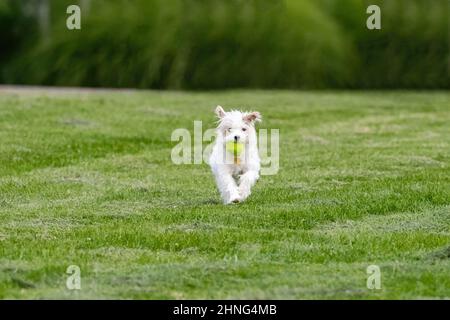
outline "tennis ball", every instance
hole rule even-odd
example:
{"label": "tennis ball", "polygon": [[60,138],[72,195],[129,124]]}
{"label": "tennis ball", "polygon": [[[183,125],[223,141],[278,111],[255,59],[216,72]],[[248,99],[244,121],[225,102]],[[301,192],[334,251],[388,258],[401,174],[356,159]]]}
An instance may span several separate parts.
{"label": "tennis ball", "polygon": [[226,150],[231,153],[235,155],[235,156],[239,156],[242,152],[244,148],[244,144],[243,143],[235,142],[227,142],[226,145]]}

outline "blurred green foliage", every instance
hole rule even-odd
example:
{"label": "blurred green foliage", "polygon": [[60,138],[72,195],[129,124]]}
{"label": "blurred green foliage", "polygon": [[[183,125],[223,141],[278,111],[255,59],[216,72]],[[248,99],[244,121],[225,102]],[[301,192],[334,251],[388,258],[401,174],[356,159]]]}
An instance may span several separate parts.
{"label": "blurred green foliage", "polygon": [[19,1],[12,1],[8,2],[1,0],[0,1],[0,66],[11,58],[12,55],[18,51],[26,49],[26,40],[29,39],[36,38],[37,35],[35,31],[36,30],[35,21],[22,13],[21,5]]}
{"label": "blurred green foliage", "polygon": [[[35,33],[26,31],[33,23],[17,9],[17,3],[26,4],[27,0],[3,0],[0,10],[1,36],[14,45],[8,45],[8,53],[0,61],[2,83],[56,85],[186,89],[212,89],[241,87],[264,88],[447,88],[449,77],[448,61],[449,57],[448,21],[449,5],[448,0],[272,0],[91,0],[89,8],[82,8],[82,30],[71,31],[66,28],[66,7],[76,1],[60,0],[51,1],[51,28],[49,37],[38,37]],[[379,4],[382,14],[382,30],[368,30],[366,26],[366,9],[369,4]]]}

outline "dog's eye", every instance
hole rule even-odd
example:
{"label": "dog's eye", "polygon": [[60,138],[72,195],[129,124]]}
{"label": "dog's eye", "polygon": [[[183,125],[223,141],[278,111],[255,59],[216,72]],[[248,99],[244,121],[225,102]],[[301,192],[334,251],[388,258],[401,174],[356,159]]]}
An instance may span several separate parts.
{"label": "dog's eye", "polygon": [[231,128],[228,128],[227,131],[230,132],[231,132]]}
{"label": "dog's eye", "polygon": [[246,128],[242,128],[242,131],[246,131],[247,129]]}

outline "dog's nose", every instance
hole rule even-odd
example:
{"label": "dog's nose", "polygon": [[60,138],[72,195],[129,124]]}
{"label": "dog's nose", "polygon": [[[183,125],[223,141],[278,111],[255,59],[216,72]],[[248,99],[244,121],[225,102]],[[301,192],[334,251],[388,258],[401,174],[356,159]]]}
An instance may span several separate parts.
{"label": "dog's nose", "polygon": [[234,136],[234,140],[237,141],[239,140],[239,136]]}

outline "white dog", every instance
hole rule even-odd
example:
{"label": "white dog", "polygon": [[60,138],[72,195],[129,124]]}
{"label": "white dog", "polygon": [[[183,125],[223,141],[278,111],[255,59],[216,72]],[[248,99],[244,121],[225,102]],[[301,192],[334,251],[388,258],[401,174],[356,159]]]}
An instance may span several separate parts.
{"label": "white dog", "polygon": [[[261,116],[259,112],[245,112],[235,111],[225,112],[221,106],[217,106],[215,112],[219,118],[217,132],[217,136],[209,160],[209,164],[215,177],[216,183],[225,204],[235,203],[243,201],[250,195],[252,186],[255,184],[259,177],[260,163],[260,159],[257,146],[257,140],[255,126],[255,122],[261,121]],[[243,146],[238,155],[236,151],[230,150],[227,146],[234,143],[237,143]]]}

